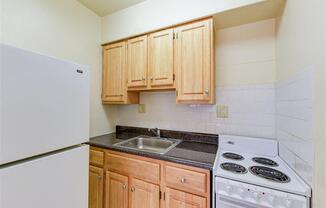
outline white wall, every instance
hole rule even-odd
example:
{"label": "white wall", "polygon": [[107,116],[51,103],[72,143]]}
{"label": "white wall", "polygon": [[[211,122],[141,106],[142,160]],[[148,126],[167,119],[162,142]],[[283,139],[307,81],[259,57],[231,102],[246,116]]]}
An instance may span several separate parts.
{"label": "white wall", "polygon": [[[282,121],[278,121],[277,134],[281,145],[280,154],[306,181],[313,185],[313,208],[320,208],[325,207],[326,201],[325,195],[326,193],[325,153],[326,149],[325,126],[325,98],[325,80],[325,70],[322,56],[326,51],[322,43],[325,42],[325,1],[321,0],[312,1],[296,0],[288,0],[283,13],[278,19],[276,53],[278,89],[276,96],[279,105],[277,109],[278,117]],[[288,110],[283,109],[285,106]]]}
{"label": "white wall", "polygon": [[321,28],[323,30],[320,34],[322,38],[320,41],[320,44],[322,48],[321,59],[322,60],[321,67],[318,68],[316,75],[316,80],[317,80],[315,85],[316,91],[314,95],[316,99],[314,106],[315,127],[314,144],[314,154],[315,158],[314,163],[314,184],[315,192],[314,199],[315,197],[314,203],[315,207],[320,208],[325,207],[326,201],[326,159],[326,130],[325,126],[326,122],[326,67],[326,8],[326,2],[324,1],[320,7],[322,10],[320,17],[320,20],[323,21]]}
{"label": "white wall", "polygon": [[3,0],[0,0],[0,42],[2,42],[3,28],[2,29],[3,25]]}
{"label": "white wall", "polygon": [[276,114],[277,138],[279,142],[280,156],[284,158],[289,165],[294,169],[304,178],[306,182],[312,185],[313,173],[313,75],[314,71],[311,69],[306,69],[304,71],[297,73],[289,78],[278,83],[276,89]]}
{"label": "white wall", "polygon": [[217,65],[216,74],[217,72],[216,83],[219,86],[265,84],[273,84],[276,78],[275,67],[275,19],[270,19],[248,24],[229,28],[217,31],[215,40],[216,44],[216,67]]}
{"label": "white wall", "polygon": [[217,0],[177,0],[179,1],[171,0],[148,0],[133,6],[106,16],[102,20],[102,42],[104,43],[147,32],[191,20],[215,14],[224,11],[256,3],[266,1],[264,0]]}
{"label": "white wall", "polygon": [[101,19],[95,14],[81,4],[74,0],[1,0],[3,6],[1,18],[2,34],[2,41],[7,44],[64,59],[91,66],[91,124],[90,128],[91,135],[98,135],[113,131],[114,123],[111,119],[114,112],[111,107],[102,107],[100,97],[101,89],[101,48],[100,44],[101,28]]}
{"label": "white wall", "polygon": [[229,106],[229,118],[216,118],[216,105],[210,106],[199,106],[193,107],[186,105],[175,105],[175,92],[155,92],[141,93],[140,102],[146,104],[146,114],[139,114],[137,110],[137,105],[117,106],[117,124],[134,126],[151,127],[209,133],[223,133],[261,137],[275,138],[275,106],[274,95],[275,67],[275,40],[274,19],[220,30],[216,32],[216,52],[217,74],[217,103]]}

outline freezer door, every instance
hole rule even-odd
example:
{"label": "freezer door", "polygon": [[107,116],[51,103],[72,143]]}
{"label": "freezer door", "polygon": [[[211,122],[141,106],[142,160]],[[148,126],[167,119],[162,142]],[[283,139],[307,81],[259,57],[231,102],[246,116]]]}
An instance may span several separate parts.
{"label": "freezer door", "polygon": [[8,45],[0,44],[0,133],[0,165],[10,162],[41,154],[60,149],[82,143],[88,140],[89,136],[89,76],[88,67],[31,52],[9,46]]}
{"label": "freezer door", "polygon": [[89,147],[85,145],[80,147],[43,157],[0,169],[0,207],[4,208],[88,208],[88,155]]}

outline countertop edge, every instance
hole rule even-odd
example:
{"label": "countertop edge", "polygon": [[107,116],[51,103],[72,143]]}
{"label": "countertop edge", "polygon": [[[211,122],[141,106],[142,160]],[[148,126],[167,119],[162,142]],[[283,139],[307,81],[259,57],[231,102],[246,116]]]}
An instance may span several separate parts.
{"label": "countertop edge", "polygon": [[193,161],[186,159],[175,157],[165,155],[161,155],[153,153],[143,152],[135,150],[134,151],[129,149],[120,148],[112,146],[108,146],[99,144],[93,143],[90,141],[85,144],[91,145],[89,146],[94,147],[101,148],[111,150],[121,152],[135,155],[149,158],[166,161],[169,162],[173,162],[179,164],[186,165],[190,166],[204,169],[212,171],[213,169],[214,164],[210,164],[197,161]]}

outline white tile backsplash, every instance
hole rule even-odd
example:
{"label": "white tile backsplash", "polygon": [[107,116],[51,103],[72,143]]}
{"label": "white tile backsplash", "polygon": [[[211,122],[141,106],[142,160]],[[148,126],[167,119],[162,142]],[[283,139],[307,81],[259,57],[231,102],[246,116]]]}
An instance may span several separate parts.
{"label": "white tile backsplash", "polygon": [[119,106],[117,114],[118,115],[117,122],[118,125],[128,125],[144,127],[154,127],[186,131],[209,133],[230,134],[271,138],[275,138],[275,115],[274,84],[265,84],[263,85],[254,85],[223,87],[218,87],[216,91],[217,97],[217,105],[226,105],[229,109],[229,118],[216,118],[216,105],[177,105],[175,102],[176,97],[174,92],[147,92],[141,93],[140,102],[146,105],[146,114],[138,114],[137,105],[123,106]]}
{"label": "white tile backsplash", "polygon": [[276,85],[276,133],[280,148],[280,155],[303,179],[311,185],[313,172],[312,173],[313,159],[313,143],[312,139],[313,133],[313,111],[312,107],[313,83],[313,69],[308,69],[303,71],[288,79],[281,82]]}

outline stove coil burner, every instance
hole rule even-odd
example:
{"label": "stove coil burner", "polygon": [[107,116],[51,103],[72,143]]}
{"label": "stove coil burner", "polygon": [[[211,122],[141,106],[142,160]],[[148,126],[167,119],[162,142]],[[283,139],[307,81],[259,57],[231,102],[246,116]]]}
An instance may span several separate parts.
{"label": "stove coil burner", "polygon": [[261,166],[253,166],[251,167],[250,168],[250,172],[255,175],[259,177],[264,178],[268,180],[280,183],[286,183],[290,182],[290,178],[288,176],[281,172],[272,168]]}
{"label": "stove coil burner", "polygon": [[240,174],[244,174],[247,173],[247,169],[244,167],[240,165],[233,163],[226,162],[228,163],[223,163],[219,166],[223,169],[234,173]]}
{"label": "stove coil burner", "polygon": [[243,160],[244,158],[244,157],[238,154],[233,153],[229,152],[225,152],[227,153],[223,153],[222,156],[227,159],[238,160]]}
{"label": "stove coil burner", "polygon": [[251,159],[253,160],[253,161],[259,164],[265,165],[273,167],[277,167],[278,165],[278,163],[270,159],[261,157],[255,157]]}

